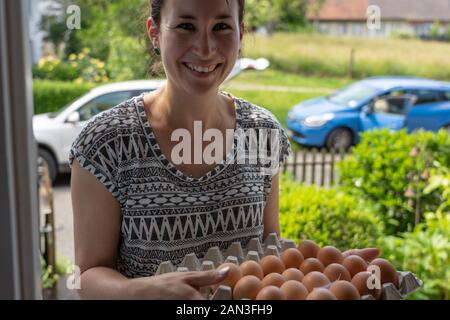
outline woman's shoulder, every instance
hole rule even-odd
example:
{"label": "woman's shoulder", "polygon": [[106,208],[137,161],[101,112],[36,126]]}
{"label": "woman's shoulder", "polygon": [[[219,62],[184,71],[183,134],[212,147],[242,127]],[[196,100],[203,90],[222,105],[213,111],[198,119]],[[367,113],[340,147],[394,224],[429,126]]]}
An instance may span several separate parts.
{"label": "woman's shoulder", "polygon": [[240,110],[241,122],[248,127],[262,127],[267,128],[282,129],[282,125],[272,112],[265,108],[256,104],[239,97],[235,97],[236,102],[239,104]]}
{"label": "woman's shoulder", "polygon": [[136,111],[136,106],[139,102],[139,97],[134,97],[98,114],[89,120],[83,128],[83,132],[89,132],[93,131],[98,132],[110,132],[115,131],[121,128],[128,128],[131,126],[138,124],[138,115]]}
{"label": "woman's shoulder", "polygon": [[89,120],[78,135],[72,145],[72,150],[70,160],[70,164],[72,161],[75,153],[80,153],[97,152],[101,149],[114,149],[114,146],[118,143],[117,139],[123,132],[132,130],[139,125],[139,119],[136,107],[140,97],[134,97],[98,114]]}

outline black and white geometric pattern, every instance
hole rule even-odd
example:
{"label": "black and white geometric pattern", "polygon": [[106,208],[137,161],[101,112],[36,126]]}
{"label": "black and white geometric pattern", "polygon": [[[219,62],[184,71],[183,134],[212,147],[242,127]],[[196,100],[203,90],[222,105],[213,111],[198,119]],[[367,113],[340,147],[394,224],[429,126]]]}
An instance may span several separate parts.
{"label": "black and white geometric pattern", "polygon": [[[178,265],[186,254],[194,252],[201,259],[210,247],[217,246],[223,249],[228,248],[233,242],[240,241],[244,246],[252,238],[259,237],[262,241],[263,229],[263,212],[271,187],[272,176],[261,172],[262,163],[243,164],[236,162],[237,148],[233,149],[222,162],[211,171],[200,178],[192,178],[179,171],[162,153],[149,124],[141,95],[133,98],[93,118],[84,128],[73,144],[70,156],[70,165],[76,158],[82,167],[91,172],[112,194],[120,203],[122,214],[121,238],[117,268],[124,275],[131,278],[154,275],[160,262],[169,260]],[[290,153],[290,145],[286,134],[272,113],[262,108],[223,92],[234,99],[236,110],[236,129],[243,131],[250,129],[258,130],[275,129],[279,131],[279,153],[276,159],[280,162],[284,161]],[[237,132],[234,137],[235,147],[239,138]]]}

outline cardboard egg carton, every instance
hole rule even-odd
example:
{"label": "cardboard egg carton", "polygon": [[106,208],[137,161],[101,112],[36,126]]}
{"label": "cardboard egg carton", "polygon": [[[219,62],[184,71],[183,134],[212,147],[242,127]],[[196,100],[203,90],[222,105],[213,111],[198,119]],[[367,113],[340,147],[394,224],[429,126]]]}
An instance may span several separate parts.
{"label": "cardboard egg carton", "polygon": [[[227,250],[222,250],[218,247],[211,247],[202,259],[198,258],[195,253],[187,254],[179,265],[175,265],[170,261],[164,262],[159,265],[156,275],[174,272],[205,271],[214,269],[227,262],[233,263],[239,265],[248,260],[252,260],[259,263],[264,256],[273,255],[280,257],[281,253],[290,248],[297,248],[295,240],[285,239],[279,239],[277,233],[271,233],[262,244],[258,237],[250,240],[244,249],[240,242],[234,242]],[[382,300],[402,300],[422,286],[423,282],[410,272],[398,272],[399,278],[399,288],[397,288],[391,283],[384,284],[382,288]],[[232,300],[232,288],[221,285],[211,294],[208,288],[203,288],[202,292],[206,298],[213,300]],[[363,300],[375,300],[371,295],[367,295],[360,298]]]}

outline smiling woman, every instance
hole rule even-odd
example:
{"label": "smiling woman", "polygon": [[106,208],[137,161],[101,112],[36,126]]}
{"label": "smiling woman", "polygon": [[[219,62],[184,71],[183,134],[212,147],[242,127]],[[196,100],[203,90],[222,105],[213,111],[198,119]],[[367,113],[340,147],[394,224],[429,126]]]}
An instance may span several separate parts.
{"label": "smiling woman", "polygon": [[[73,144],[70,157],[72,168],[72,196],[74,216],[75,260],[82,273],[80,295],[85,298],[194,299],[202,299],[199,288],[220,283],[229,271],[225,268],[220,270],[154,275],[162,262],[170,261],[175,265],[180,264],[187,253],[194,253],[202,259],[210,247],[228,248],[233,242],[240,242],[244,247],[253,238],[263,239],[270,233],[280,233],[278,214],[278,172],[267,168],[278,167],[290,154],[290,145],[286,134],[272,113],[258,106],[219,90],[235,64],[242,44],[244,1],[234,0],[152,0],[151,5],[152,11],[147,23],[148,35],[155,49],[160,53],[167,79],[165,85],[155,91],[132,98],[90,120]],[[183,162],[179,163],[171,156],[178,143],[173,134],[180,130],[190,137],[207,136],[210,129],[217,133],[202,141],[190,139],[190,150],[183,149]],[[196,161],[208,148],[213,136],[225,137],[231,131],[231,139],[223,139],[214,156],[215,161]],[[259,155],[260,150],[270,150],[270,161],[248,154],[247,150],[255,150]]]}

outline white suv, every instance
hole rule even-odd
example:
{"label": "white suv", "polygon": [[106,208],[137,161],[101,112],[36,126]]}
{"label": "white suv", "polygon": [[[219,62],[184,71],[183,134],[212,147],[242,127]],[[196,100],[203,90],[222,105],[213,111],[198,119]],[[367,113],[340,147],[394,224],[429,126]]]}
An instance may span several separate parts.
{"label": "white suv", "polygon": [[116,105],[142,93],[152,91],[158,88],[164,84],[165,80],[144,80],[140,81],[132,81],[116,83],[97,87],[68,105],[56,113],[51,113],[33,116],[33,125],[34,133],[38,146],[38,151],[40,159],[48,168],[50,174],[50,178],[54,181],[58,173],[67,172],[70,170],[68,161],[70,149],[73,142],[81,131],[86,122],[99,113],[107,110]]}
{"label": "white suv", "polygon": [[[99,113],[107,110],[135,96],[155,90],[164,84],[166,80],[137,80],[110,84],[97,87],[68,105],[57,112],[33,116],[33,125],[34,133],[38,146],[38,151],[41,164],[47,166],[52,182],[56,179],[58,173],[69,172],[70,170],[68,159],[72,144],[88,120]],[[269,65],[269,61],[263,58],[255,60],[246,58],[242,58],[237,61],[235,66],[226,80],[226,82],[235,77],[245,70],[265,70]]]}

